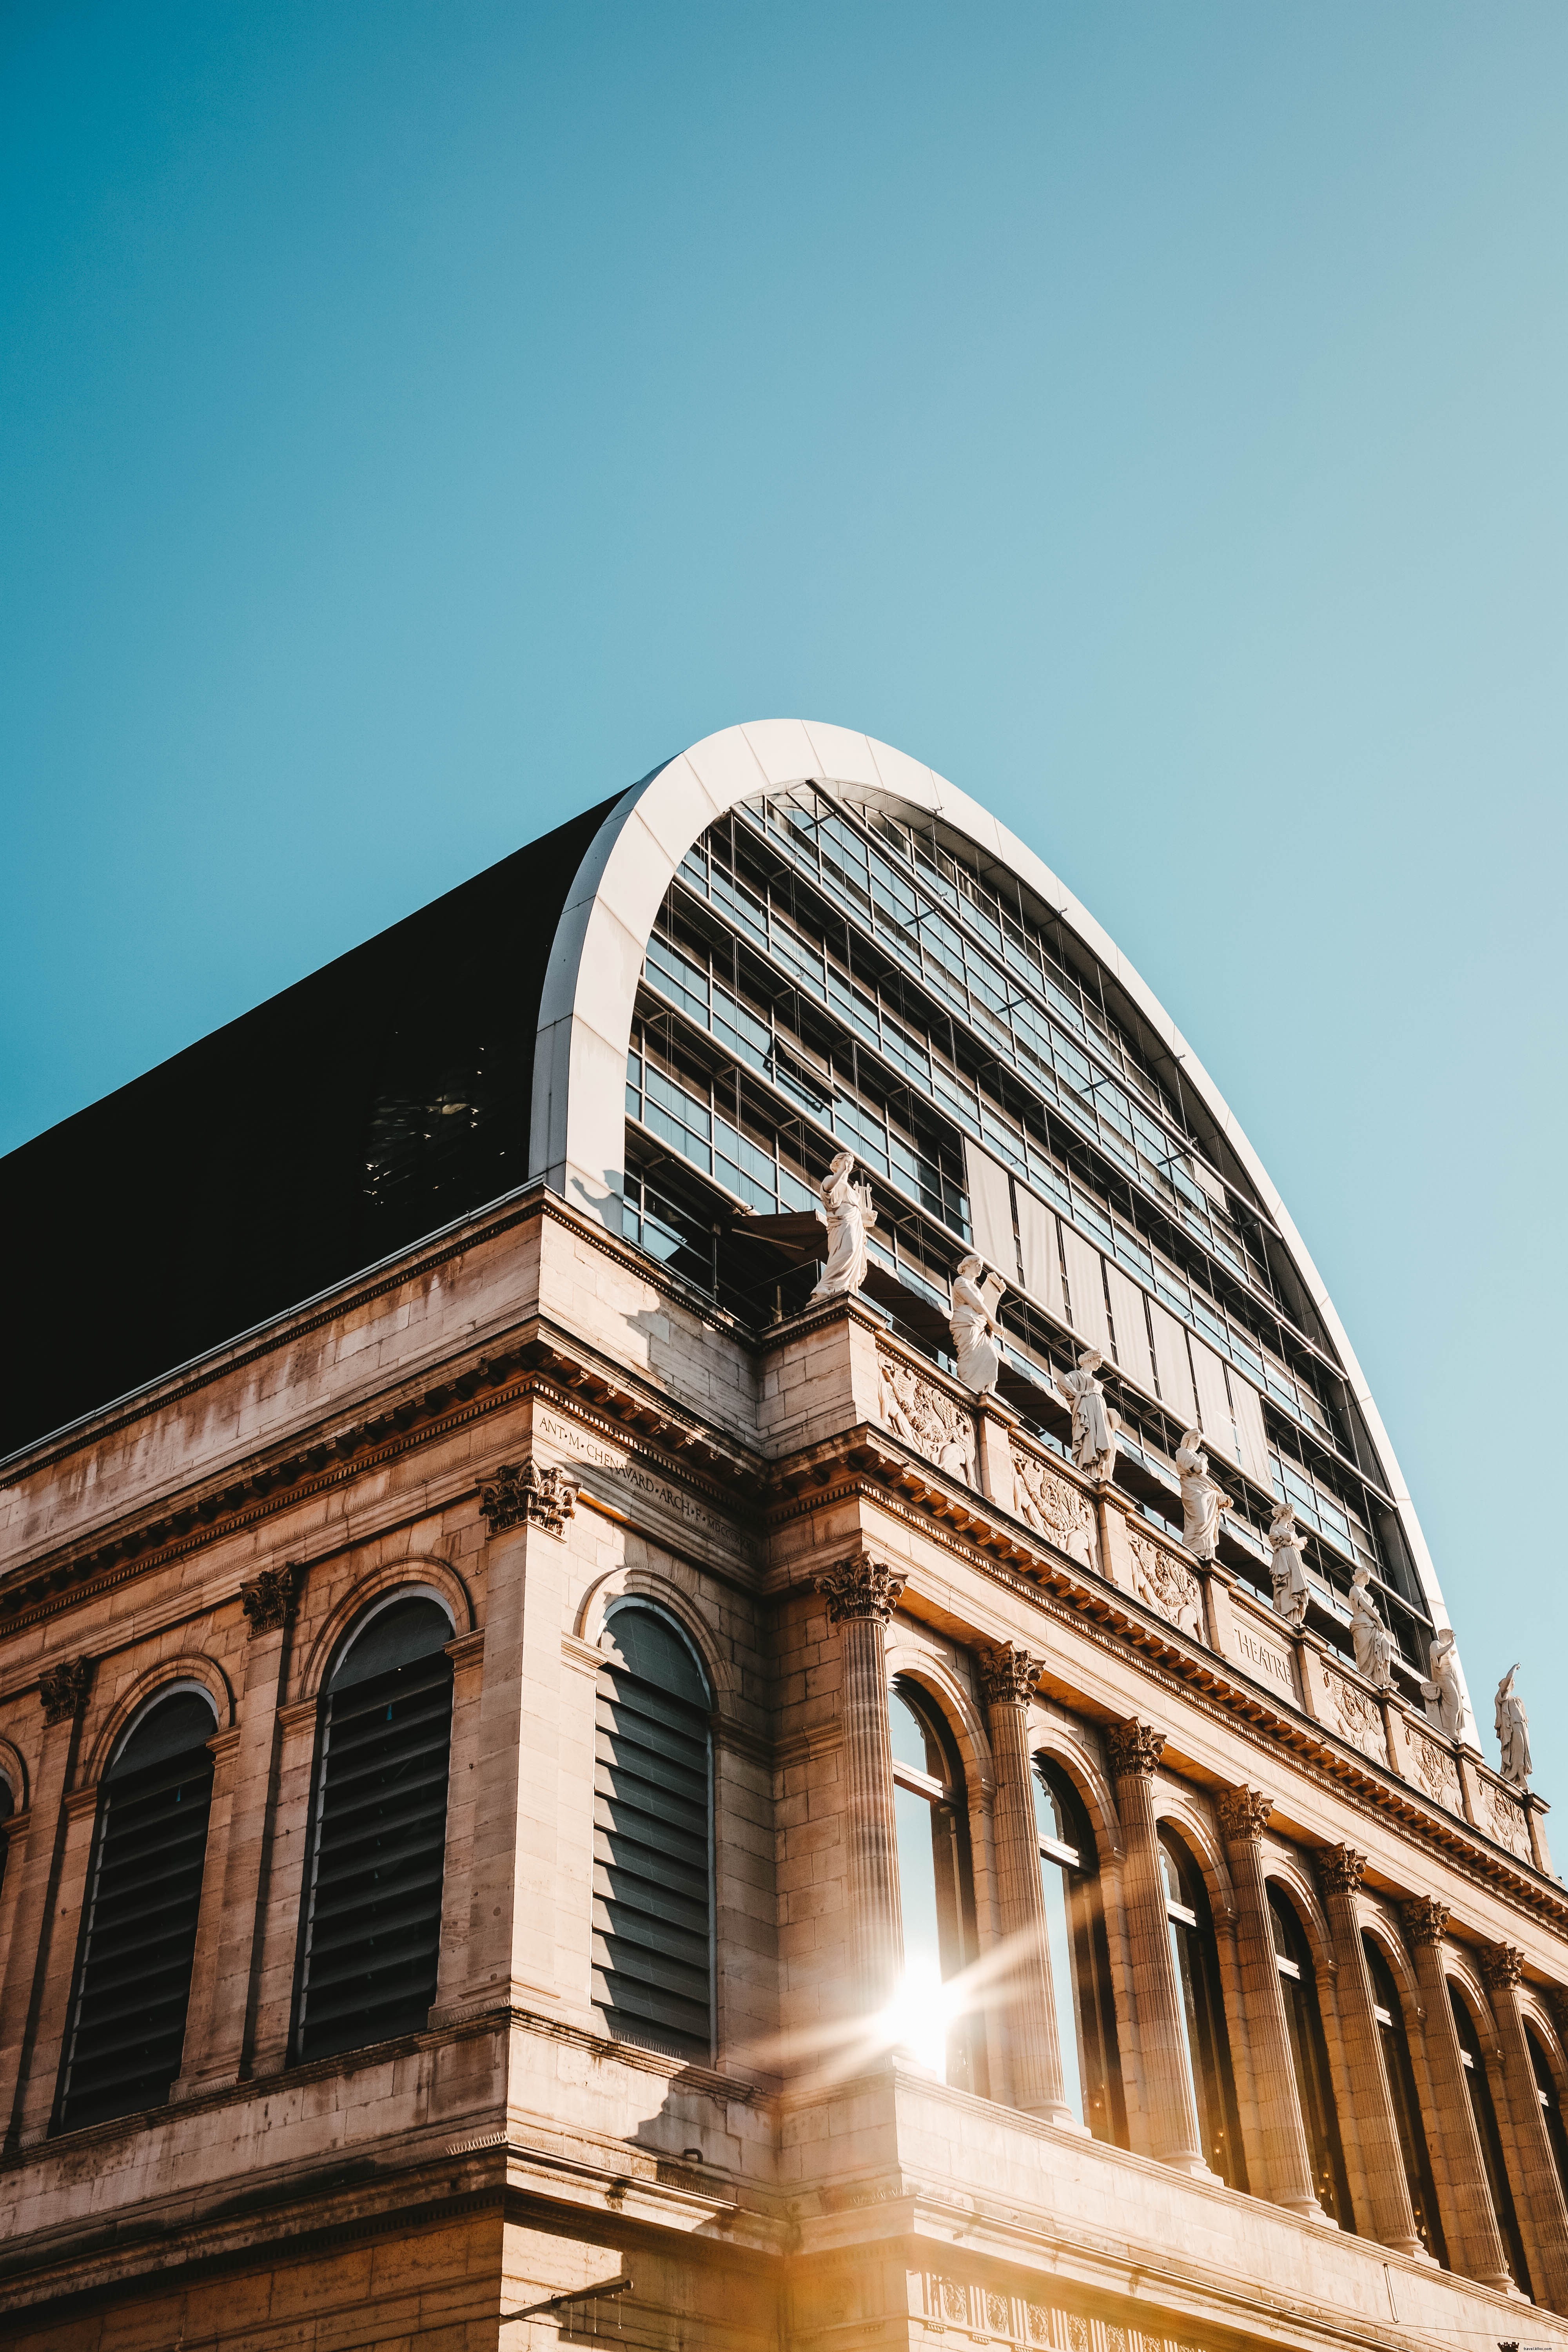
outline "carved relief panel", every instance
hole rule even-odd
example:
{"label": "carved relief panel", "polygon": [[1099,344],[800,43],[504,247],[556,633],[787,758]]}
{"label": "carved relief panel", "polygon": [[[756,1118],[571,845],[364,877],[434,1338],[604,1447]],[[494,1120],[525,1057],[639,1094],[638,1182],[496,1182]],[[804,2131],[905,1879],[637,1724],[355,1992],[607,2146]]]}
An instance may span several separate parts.
{"label": "carved relief panel", "polygon": [[973,1415],[905,1362],[879,1349],[879,1419],[882,1426],[908,1442],[942,1470],[972,1486],[976,1485],[977,1453]]}
{"label": "carved relief panel", "polygon": [[1408,1739],[1410,1775],[1427,1796],[1458,1816],[1463,1811],[1457,1763],[1451,1752],[1413,1729]]}
{"label": "carved relief panel", "polygon": [[1387,1748],[1381,1709],[1371,1696],[1331,1669],[1324,1669],[1324,1681],[1333,1726],[1343,1738],[1370,1759],[1384,1765],[1387,1763]]}
{"label": "carved relief panel", "polygon": [[1139,1528],[1129,1527],[1128,1537],[1135,1593],[1143,1603],[1198,1641],[1205,1640],[1201,1589],[1196,1575]]}
{"label": "carved relief panel", "polygon": [[1488,1782],[1482,1811],[1482,1825],[1502,1844],[1527,1862],[1532,1859],[1528,1826],[1522,1805],[1497,1782]]}
{"label": "carved relief panel", "polygon": [[1090,1569],[1096,1566],[1096,1526],[1093,1508],[1088,1497],[1067,1480],[1058,1475],[1044,1458],[1011,1442],[1016,1516],[1067,1554]]}

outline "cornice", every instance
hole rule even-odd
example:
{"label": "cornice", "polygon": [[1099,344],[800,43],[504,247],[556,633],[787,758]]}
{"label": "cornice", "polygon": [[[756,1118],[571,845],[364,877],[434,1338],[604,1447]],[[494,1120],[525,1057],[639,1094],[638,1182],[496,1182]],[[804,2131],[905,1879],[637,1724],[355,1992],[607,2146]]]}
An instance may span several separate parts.
{"label": "cornice", "polygon": [[[1568,1935],[1568,1891],[1561,1890],[1468,1822],[1441,1812],[1407,1784],[1248,1676],[1243,1668],[1193,1639],[976,1493],[962,1487],[876,1425],[862,1424],[792,1458],[775,1475],[775,1490],[786,1496],[767,1511],[769,1526],[779,1528],[833,1504],[868,1503],[941,1548],[1012,1597],[1077,1630],[1115,1656],[1134,1649],[1149,1682],[1246,1740],[1277,1766],[1282,1747],[1306,1780],[1335,1794],[1350,1793],[1376,1812],[1413,1848],[1437,1846],[1458,1874],[1561,1935]],[[779,1596],[809,1591],[817,1562],[810,1554],[770,1568],[766,1589]],[[921,1579],[916,1574],[900,1604],[918,1615]],[[1052,1463],[1059,1476],[1089,1494],[1068,1465]],[[894,1464],[896,1483],[884,1483],[884,1466]]]}
{"label": "cornice", "polygon": [[[767,1474],[763,1456],[665,1399],[653,1381],[599,1355],[546,1317],[533,1315],[511,1329],[455,1354],[416,1384],[391,1385],[371,1415],[343,1425],[328,1414],[280,1439],[237,1475],[235,1465],[174,1491],[121,1520],[36,1554],[0,1578],[0,1629],[31,1626],[262,1523],[530,1399],[547,1401],[727,1514],[746,1516]],[[479,1476],[463,1492],[479,1493]]]}

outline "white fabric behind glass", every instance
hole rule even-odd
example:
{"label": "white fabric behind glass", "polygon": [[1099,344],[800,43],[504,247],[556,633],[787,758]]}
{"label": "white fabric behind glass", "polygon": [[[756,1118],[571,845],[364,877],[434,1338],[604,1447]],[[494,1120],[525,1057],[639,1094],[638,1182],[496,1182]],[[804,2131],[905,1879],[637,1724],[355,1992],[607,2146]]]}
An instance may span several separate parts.
{"label": "white fabric behind glass", "polygon": [[1063,1223],[1062,1234],[1072,1327],[1090,1346],[1109,1357],[1111,1351],[1101,1272],[1102,1255],[1070,1225]]}
{"label": "white fabric behind glass", "polygon": [[1231,1367],[1226,1370],[1241,1449],[1241,1468],[1267,1493],[1273,1488],[1259,1393]]}
{"label": "white fabric behind glass", "polygon": [[965,1137],[964,1150],[973,1247],[990,1267],[999,1271],[1010,1287],[1016,1280],[1018,1272],[1008,1171]]}
{"label": "white fabric behind glass", "polygon": [[1197,1408],[1187,1352],[1185,1329],[1159,1303],[1151,1301],[1150,1309],[1161,1397],[1171,1412],[1181,1420],[1184,1428],[1196,1425]]}
{"label": "white fabric behind glass", "polygon": [[1047,1929],[1051,1981],[1066,2101],[1079,2122],[1088,2125],[1083,2094],[1079,2021],[1077,2010],[1075,1957],[1068,1908],[1066,1873],[1061,1865],[1047,1856],[1040,1857]]}
{"label": "white fabric behind glass", "polygon": [[1017,1217],[1022,1263],[1022,1286],[1026,1292],[1056,1320],[1066,1323],[1056,1215],[1045,1201],[1020,1183],[1016,1187]]}
{"label": "white fabric behind glass", "polygon": [[1107,1258],[1105,1265],[1116,1348],[1116,1359],[1121,1369],[1145,1391],[1152,1395],[1155,1387],[1152,1362],[1144,1308],[1144,1294],[1118,1265]]}
{"label": "white fabric behind glass", "polygon": [[1235,1463],[1239,1454],[1221,1359],[1194,1336],[1188,1335],[1196,1385],[1199,1424],[1208,1444]]}

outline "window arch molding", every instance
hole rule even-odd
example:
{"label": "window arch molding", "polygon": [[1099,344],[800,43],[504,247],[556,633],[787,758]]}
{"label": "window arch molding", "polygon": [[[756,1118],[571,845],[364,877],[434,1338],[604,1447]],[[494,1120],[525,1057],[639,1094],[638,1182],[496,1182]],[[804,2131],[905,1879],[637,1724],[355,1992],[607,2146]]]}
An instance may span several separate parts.
{"label": "window arch molding", "polygon": [[455,1639],[475,1630],[474,1610],[467,1586],[445,1562],[416,1554],[364,1572],[342,1592],[312,1638],[298,1673],[291,1696],[297,1701],[319,1698],[338,1662],[345,1641],[376,1603],[386,1604],[395,1599],[427,1597],[442,1607],[452,1621]]}
{"label": "window arch molding", "polygon": [[79,1790],[93,1787],[102,1780],[125,1737],[152,1706],[182,1687],[197,1690],[212,1704],[218,1733],[233,1728],[235,1721],[234,1697],[228,1680],[216,1662],[195,1653],[163,1658],[139,1674],[110,1706],[96,1733],[78,1780]]}
{"label": "window arch molding", "polygon": [[[1416,1972],[1400,1935],[1381,1906],[1363,1898],[1357,1903],[1357,1930],[1371,1937],[1390,1967],[1404,2010],[1408,2032],[1425,2025],[1425,2005]],[[1418,2032],[1412,2035],[1413,2051],[1420,2037]]]}
{"label": "window arch molding", "polygon": [[574,1636],[595,1650],[601,1650],[608,1614],[618,1601],[639,1600],[668,1613],[692,1645],[712,1696],[715,1713],[722,1722],[736,1719],[741,1692],[731,1662],[714,1641],[711,1629],[678,1580],[646,1565],[623,1565],[604,1573],[589,1586],[577,1610]]}
{"label": "window arch molding", "polygon": [[1498,2036],[1492,2015],[1489,1995],[1477,1969],[1463,1948],[1451,1945],[1439,1946],[1442,1972],[1446,1981],[1457,1987],[1469,2008],[1485,2053],[1490,2060],[1498,2045]]}
{"label": "window arch molding", "polygon": [[1522,1979],[1518,1989],[1521,1996],[1521,2008],[1524,2021],[1540,2043],[1556,2081],[1560,2095],[1568,2101],[1568,2052],[1565,2048],[1562,2032],[1536,1987]]}
{"label": "window arch molding", "polygon": [[1155,1781],[1154,1792],[1155,1827],[1173,1829],[1188,1847],[1203,1877],[1223,1961],[1236,1923],[1237,1908],[1233,1884],[1214,1824],[1191,1799]]}
{"label": "window arch molding", "polygon": [[1337,1968],[1337,1955],[1330,1926],[1314,1885],[1300,1861],[1288,1848],[1271,1847],[1266,1840],[1262,1863],[1266,1885],[1276,1885],[1289,1902],[1307,1941],[1314,1970],[1321,1980],[1325,1973],[1332,1984]]}
{"label": "window arch molding", "polygon": [[9,1740],[0,1738],[0,1776],[8,1785],[12,1800],[12,1819],[26,1811],[30,1801],[28,1779],[25,1760],[20,1753]]}
{"label": "window arch molding", "polygon": [[943,1660],[933,1656],[895,1624],[885,1643],[884,1679],[889,1690],[896,1677],[917,1685],[939,1713],[957,1750],[971,1813],[979,1806],[989,1811],[994,1799],[995,1780],[993,1756],[982,1713],[970,1689]]}
{"label": "window arch molding", "polygon": [[1062,1769],[1086,1811],[1095,1842],[1100,1867],[1121,1867],[1124,1860],[1120,1822],[1110,1787],[1095,1755],[1069,1728],[1036,1707],[1031,1709],[1027,1736],[1031,1757],[1044,1757]]}

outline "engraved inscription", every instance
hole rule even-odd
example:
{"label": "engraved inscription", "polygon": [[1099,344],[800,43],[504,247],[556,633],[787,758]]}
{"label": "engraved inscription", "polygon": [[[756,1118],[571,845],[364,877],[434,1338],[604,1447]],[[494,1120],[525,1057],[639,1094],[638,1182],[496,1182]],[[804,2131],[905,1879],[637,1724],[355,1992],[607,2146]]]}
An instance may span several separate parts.
{"label": "engraved inscription", "polygon": [[1293,1701],[1295,1696],[1295,1682],[1291,1659],[1261,1638],[1244,1623],[1237,1622],[1234,1628],[1237,1658],[1241,1664],[1280,1690]]}

